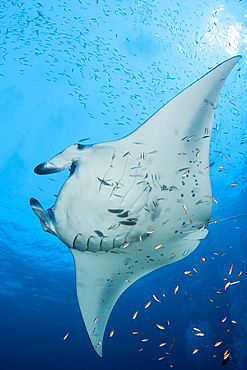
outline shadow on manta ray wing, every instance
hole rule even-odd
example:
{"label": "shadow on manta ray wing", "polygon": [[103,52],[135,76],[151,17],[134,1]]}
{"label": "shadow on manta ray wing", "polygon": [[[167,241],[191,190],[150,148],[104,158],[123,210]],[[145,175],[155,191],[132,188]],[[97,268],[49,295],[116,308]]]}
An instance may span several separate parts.
{"label": "shadow on manta ray wing", "polygon": [[70,146],[49,161],[38,165],[35,169],[36,174],[51,174],[70,167],[70,176],[61,189],[54,206],[45,211],[37,200],[31,198],[30,202],[33,210],[40,219],[43,229],[55,235],[69,247],[74,257],[77,295],[82,316],[91,342],[97,354],[102,358],[102,347],[104,332],[111,311],[116,301],[129,285],[148,273],[162,266],[178,261],[191,253],[208,233],[206,229],[212,210],[212,196],[209,169],[209,147],[215,108],[223,85],[229,73],[241,57],[235,56],[220,64],[179,94],[160,109],[141,126],[131,134],[119,140],[91,145],[74,144]]}

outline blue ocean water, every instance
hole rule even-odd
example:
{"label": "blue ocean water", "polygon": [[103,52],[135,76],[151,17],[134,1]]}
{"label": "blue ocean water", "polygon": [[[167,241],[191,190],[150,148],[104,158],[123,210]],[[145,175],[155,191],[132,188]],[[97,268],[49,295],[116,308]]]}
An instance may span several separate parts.
{"label": "blue ocean water", "polygon": [[[1,143],[0,222],[1,328],[0,345],[2,369],[136,369],[220,369],[224,350],[229,349],[231,356],[224,368],[234,370],[247,369],[246,261],[246,216],[234,217],[246,213],[246,106],[246,91],[247,7],[245,1],[214,1],[196,2],[114,0],[74,1],[2,1],[0,5],[0,81]],[[171,98],[222,61],[237,54],[244,56],[230,74],[223,88],[216,111],[210,150],[212,193],[218,204],[214,203],[212,220],[235,218],[209,225],[209,234],[192,254],[180,261],[155,271],[132,284],[117,301],[106,327],[103,359],[98,358],[89,341],[81,316],[76,296],[73,259],[69,250],[60,240],[49,234],[44,233],[29,204],[30,197],[38,198],[46,209],[54,205],[55,197],[70,172],[64,171],[54,176],[55,181],[34,174],[33,170],[37,164],[49,159],[69,145],[86,138],[88,144],[118,139],[132,132]],[[232,281],[242,281],[224,290],[224,277],[229,277],[228,272],[232,264]],[[199,328],[205,335],[196,338],[193,327]],[[165,331],[157,329],[155,323],[165,324]],[[193,276],[184,275],[185,270],[194,270]],[[176,296],[172,293],[178,284],[179,290]],[[217,341],[223,341],[219,347],[213,347]],[[151,300],[151,305],[145,310],[144,305]],[[138,309],[137,320],[131,318]],[[199,351],[193,355],[192,351],[199,346]],[[168,343],[163,347],[158,347],[161,342]],[[113,329],[115,334],[110,338],[109,334]],[[154,294],[161,302],[154,300]]]}

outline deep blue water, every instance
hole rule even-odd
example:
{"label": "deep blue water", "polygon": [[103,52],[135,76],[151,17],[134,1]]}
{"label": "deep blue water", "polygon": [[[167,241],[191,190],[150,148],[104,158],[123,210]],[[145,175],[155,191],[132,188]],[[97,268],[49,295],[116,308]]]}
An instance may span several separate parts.
{"label": "deep blue water", "polygon": [[[97,357],[87,336],[76,299],[74,266],[72,256],[68,248],[54,236],[44,233],[29,204],[30,197],[36,197],[47,208],[54,204],[55,197],[69,172],[57,174],[54,181],[33,174],[34,167],[80,139],[89,138],[88,144],[121,138],[134,130],[159,108],[183,89],[212,68],[229,57],[239,54],[243,57],[230,74],[223,88],[215,114],[214,129],[219,124],[219,130],[213,130],[210,151],[211,175],[213,197],[219,202],[213,206],[212,221],[246,213],[246,170],[247,152],[246,148],[247,8],[246,1],[216,1],[196,2],[112,0],[76,1],[2,1],[0,5],[0,110],[1,124],[0,241],[1,311],[0,320],[1,334],[0,339],[1,369],[81,369],[85,370],[106,369],[158,369],[169,368],[194,370],[220,369],[224,350],[229,349],[232,356],[224,368],[234,370],[247,369],[247,315],[246,311],[247,237],[246,216],[208,225],[209,234],[192,254],[180,261],[162,268],[144,277],[129,287],[120,298],[113,309],[105,332],[103,360]],[[224,279],[233,263],[232,279],[242,281],[224,290]],[[192,332],[194,326],[205,332],[205,337],[196,337]],[[157,329],[155,322],[166,323],[168,318],[170,323],[164,331]],[[184,271],[194,268],[199,272],[191,276],[184,275]],[[180,287],[177,295],[172,294],[176,284]],[[139,313],[136,321],[131,318],[138,309]],[[213,347],[218,340],[223,342],[218,348]],[[201,348],[194,356],[191,352],[197,347]],[[154,293],[162,302],[156,302],[153,298]],[[145,304],[151,300],[150,308],[144,309]],[[167,342],[166,346],[158,347],[160,342]],[[115,330],[113,337],[109,337],[110,330]],[[140,335],[133,335],[131,331],[138,331]],[[150,338],[143,344],[141,338]],[[62,341],[68,331],[69,337]],[[227,321],[220,322],[227,315]]]}

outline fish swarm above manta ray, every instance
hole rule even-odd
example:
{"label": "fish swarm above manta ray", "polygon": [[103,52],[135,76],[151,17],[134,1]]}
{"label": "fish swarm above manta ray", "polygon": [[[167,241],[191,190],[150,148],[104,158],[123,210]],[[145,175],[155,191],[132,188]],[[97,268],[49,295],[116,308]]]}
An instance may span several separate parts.
{"label": "fish swarm above manta ray", "polygon": [[207,234],[206,227],[212,211],[212,196],[209,172],[209,146],[215,109],[222,86],[229,73],[241,57],[236,56],[219,65],[186,89],[159,110],[134,132],[120,140],[87,146],[80,144],[72,145],[49,161],[41,164],[34,169],[37,174],[51,174],[70,167],[70,176],[61,189],[54,206],[45,211],[36,199],[31,198],[31,206],[40,219],[43,229],[59,237],[71,250],[75,264],[77,297],[84,322],[90,339],[97,354],[102,357],[102,347],[104,332],[108,318],[117,299],[131,283],[148,273],[160,267],[177,261],[190,254]]}

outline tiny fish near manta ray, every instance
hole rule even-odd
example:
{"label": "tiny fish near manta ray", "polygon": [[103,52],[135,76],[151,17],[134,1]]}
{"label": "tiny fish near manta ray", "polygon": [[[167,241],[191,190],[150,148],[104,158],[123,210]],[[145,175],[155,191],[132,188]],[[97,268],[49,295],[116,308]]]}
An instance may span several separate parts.
{"label": "tiny fish near manta ray", "polygon": [[[228,75],[242,56],[235,56],[220,64],[179,94],[160,109],[141,126],[131,134],[119,140],[91,145],[74,144],[70,146],[49,161],[38,165],[35,169],[36,174],[49,174],[58,172],[70,167],[70,176],[61,189],[54,206],[45,211],[37,200],[31,198],[30,202],[33,210],[40,219],[43,229],[55,235],[69,247],[73,255],[75,266],[77,296],[82,316],[91,342],[97,354],[102,358],[102,347],[104,332],[108,318],[116,301],[129,285],[146,274],[162,266],[178,261],[192,252],[209,231],[205,229],[211,216],[212,208],[212,198],[209,170],[209,146],[215,109],[221,89]],[[154,248],[159,244],[162,248]]]}

